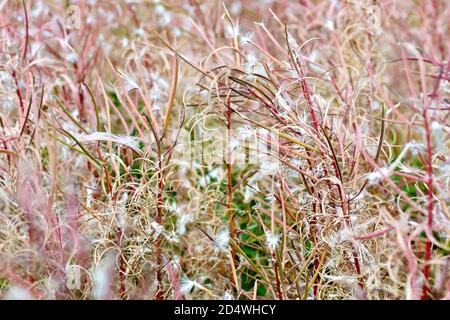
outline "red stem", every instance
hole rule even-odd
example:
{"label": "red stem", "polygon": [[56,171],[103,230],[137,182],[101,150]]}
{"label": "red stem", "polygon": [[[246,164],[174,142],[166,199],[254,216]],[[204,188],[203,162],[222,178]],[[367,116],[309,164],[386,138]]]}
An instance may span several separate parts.
{"label": "red stem", "polygon": [[275,251],[273,253],[274,265],[274,269],[276,277],[276,278],[277,296],[279,300],[283,300],[282,292],[281,287],[280,277],[278,269],[278,260],[277,262]]}
{"label": "red stem", "polygon": [[[433,219],[433,210],[434,206],[433,201],[433,177],[432,158],[431,135],[429,123],[427,108],[424,113],[427,149],[427,171],[428,177],[427,181],[428,193],[427,197],[428,203],[428,216],[427,225],[430,232],[432,231]],[[429,291],[429,285],[430,267],[429,262],[431,258],[432,249],[431,239],[427,238],[426,246],[425,259],[425,265],[424,272],[425,282],[422,288],[422,300],[424,300],[428,297]]]}
{"label": "red stem", "polygon": [[[162,223],[162,217],[163,195],[163,182],[162,163],[160,146],[158,146],[158,187],[157,206],[156,222],[158,225]],[[157,279],[158,284],[157,289],[155,296],[155,300],[162,300],[163,293],[162,288],[162,277],[163,279],[162,270],[162,257],[161,238],[159,234],[155,242],[156,247]]]}
{"label": "red stem", "polygon": [[[230,150],[227,150],[227,175],[228,197],[228,205],[227,212],[229,216],[229,235],[230,239],[234,239],[235,231],[234,218],[232,204],[232,175],[231,158],[229,152]],[[231,99],[230,95],[231,91],[229,91],[227,99],[227,130],[229,135],[228,138],[229,140],[231,137]],[[231,247],[231,253],[232,257],[234,266],[236,266],[236,253],[234,247]],[[230,280],[234,285],[234,279],[232,273],[230,273]],[[228,149],[228,145],[227,148]]]}

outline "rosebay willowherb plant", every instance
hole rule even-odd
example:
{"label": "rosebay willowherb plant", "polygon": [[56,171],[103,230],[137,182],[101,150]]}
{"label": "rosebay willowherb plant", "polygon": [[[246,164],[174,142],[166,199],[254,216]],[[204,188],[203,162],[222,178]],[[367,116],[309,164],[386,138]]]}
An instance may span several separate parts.
{"label": "rosebay willowherb plant", "polygon": [[446,1],[269,1],[80,1],[3,1],[0,7],[0,296],[5,299],[450,299],[450,125],[450,4]]}

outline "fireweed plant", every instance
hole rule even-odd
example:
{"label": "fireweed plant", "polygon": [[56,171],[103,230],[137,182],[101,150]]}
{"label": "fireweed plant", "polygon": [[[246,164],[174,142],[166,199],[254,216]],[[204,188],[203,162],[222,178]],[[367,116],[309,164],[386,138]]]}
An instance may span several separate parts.
{"label": "fireweed plant", "polygon": [[26,1],[0,1],[0,297],[9,299],[450,299],[450,138],[450,1],[355,0],[273,1]]}

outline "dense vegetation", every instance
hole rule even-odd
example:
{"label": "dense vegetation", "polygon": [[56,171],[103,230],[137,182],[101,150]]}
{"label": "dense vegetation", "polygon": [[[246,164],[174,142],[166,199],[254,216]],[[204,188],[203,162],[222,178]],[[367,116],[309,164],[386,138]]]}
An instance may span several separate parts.
{"label": "dense vegetation", "polygon": [[450,299],[450,150],[450,1],[381,0],[377,1],[324,0],[144,1],[10,1],[0,1],[0,296],[9,299]]}

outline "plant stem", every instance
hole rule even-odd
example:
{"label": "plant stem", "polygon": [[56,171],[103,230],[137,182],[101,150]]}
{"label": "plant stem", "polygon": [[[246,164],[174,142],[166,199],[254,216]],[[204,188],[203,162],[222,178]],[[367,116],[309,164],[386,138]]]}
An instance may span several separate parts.
{"label": "plant stem", "polygon": [[[232,241],[235,237],[235,230],[233,209],[232,206],[233,202],[232,193],[232,178],[231,155],[231,150],[228,150],[229,146],[229,140],[231,137],[231,96],[230,98],[231,89],[228,94],[227,101],[227,130],[228,134],[227,145],[227,177],[228,197],[228,201],[227,212],[229,219],[229,236]],[[235,268],[236,266],[236,251],[232,245],[231,250],[232,260]],[[234,285],[234,280],[232,275],[230,273],[230,280]]]}
{"label": "plant stem", "polygon": [[[159,143],[158,145],[158,154],[157,152],[158,160],[158,190],[157,201],[156,210],[157,208],[156,217],[156,222],[159,226],[162,222],[162,217],[163,195],[163,176],[162,169],[161,148]],[[162,238],[158,234],[155,245],[156,247],[157,281],[157,290],[155,294],[155,300],[162,300],[162,294],[163,296],[162,287],[162,277],[163,279],[162,270]]]}
{"label": "plant stem", "polygon": [[[424,114],[426,136],[427,152],[427,164],[426,168],[428,177],[427,178],[427,183],[428,193],[427,197],[428,205],[428,209],[427,226],[432,233],[433,217],[433,211],[434,207],[433,200],[433,179],[432,156],[431,135],[429,123],[429,119],[427,109],[425,109]],[[430,267],[429,262],[431,258],[431,251],[432,247],[431,240],[427,237],[425,253],[425,264],[424,273],[425,281],[422,288],[422,295],[421,299],[424,300],[428,297],[429,291],[429,285]]]}

